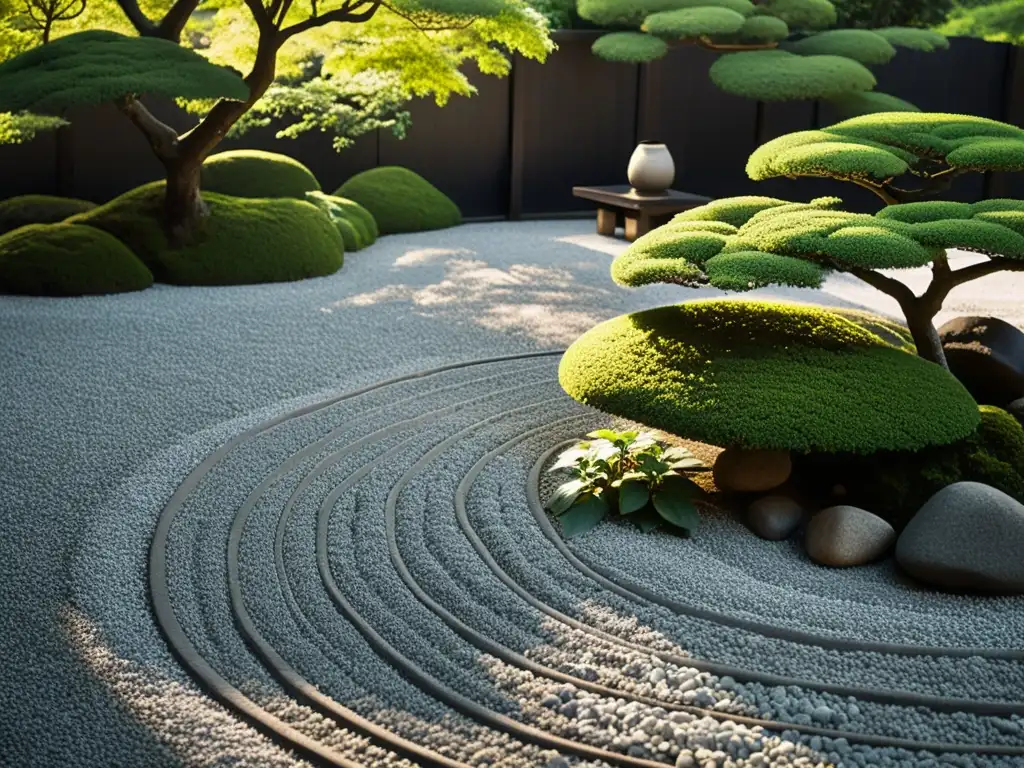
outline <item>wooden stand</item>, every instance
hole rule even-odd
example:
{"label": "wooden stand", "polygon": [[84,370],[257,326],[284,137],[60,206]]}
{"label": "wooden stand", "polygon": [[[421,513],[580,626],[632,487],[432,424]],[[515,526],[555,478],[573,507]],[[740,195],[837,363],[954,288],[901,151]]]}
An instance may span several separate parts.
{"label": "wooden stand", "polygon": [[677,213],[711,202],[711,198],[673,190],[655,194],[641,194],[628,185],[616,185],[597,187],[573,187],[573,196],[597,202],[597,233],[613,237],[618,219],[622,216],[625,232],[625,239],[631,242],[658,226],[665,223]]}

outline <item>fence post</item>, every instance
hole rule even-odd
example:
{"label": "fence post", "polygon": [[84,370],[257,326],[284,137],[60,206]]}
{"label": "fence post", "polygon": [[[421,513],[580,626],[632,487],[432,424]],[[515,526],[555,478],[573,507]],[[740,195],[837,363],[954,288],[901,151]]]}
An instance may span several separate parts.
{"label": "fence post", "polygon": [[523,185],[524,123],[525,117],[521,81],[517,76],[517,69],[523,60],[517,55],[512,58],[512,65],[509,75],[510,80],[509,87],[510,108],[509,113],[510,122],[509,139],[510,143],[509,154],[509,182],[508,219],[515,221],[521,219],[523,204]]}
{"label": "fence post", "polygon": [[[1001,121],[1024,128],[1024,56],[1021,57],[1019,47],[1007,43],[1007,60],[1004,77],[1004,88]],[[1009,173],[986,173],[983,197],[988,198],[1011,197],[1011,177]]]}

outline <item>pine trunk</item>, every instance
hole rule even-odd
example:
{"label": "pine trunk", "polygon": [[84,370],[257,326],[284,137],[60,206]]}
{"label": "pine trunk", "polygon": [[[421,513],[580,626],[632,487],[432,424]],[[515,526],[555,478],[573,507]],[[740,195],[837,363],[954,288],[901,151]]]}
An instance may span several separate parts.
{"label": "pine trunk", "polygon": [[922,311],[909,312],[905,310],[906,320],[917,350],[918,356],[939,365],[948,370],[948,366],[941,340],[933,322],[933,317]]}

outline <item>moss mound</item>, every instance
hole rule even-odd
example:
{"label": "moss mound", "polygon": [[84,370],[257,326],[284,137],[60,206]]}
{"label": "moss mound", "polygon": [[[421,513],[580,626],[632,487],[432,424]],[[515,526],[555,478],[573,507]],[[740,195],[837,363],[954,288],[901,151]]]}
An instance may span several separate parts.
{"label": "moss mound", "polygon": [[372,214],[356,202],[340,197],[328,195],[321,192],[308,192],[305,198],[328,215],[337,228],[343,239],[346,252],[359,250],[375,242],[378,236],[378,229]]}
{"label": "moss mound", "polygon": [[88,211],[96,207],[96,204],[89,201],[55,196],[33,194],[9,198],[0,202],[0,235],[21,227],[32,224],[47,224],[61,222],[71,216]]}
{"label": "moss mound", "polygon": [[970,434],[978,426],[978,408],[963,386],[942,369],[917,357],[893,323],[861,313],[834,313],[821,308],[758,302],[711,300],[663,307],[614,318],[588,331],[567,350],[560,365],[560,384],[570,396],[587,405],[686,438],[721,446],[831,452],[868,453],[884,449],[911,450],[953,442]]}
{"label": "moss mound", "polygon": [[396,166],[381,166],[355,175],[343,184],[333,195],[354,201],[369,211],[382,235],[440,229],[461,224],[461,213],[456,205],[446,196],[422,177],[410,170]]}
{"label": "moss mound", "polygon": [[0,237],[0,293],[45,296],[77,296],[142,290],[153,284],[153,276],[143,263],[118,239],[98,229],[76,224],[59,223],[27,225]]}
{"label": "moss mound", "polygon": [[203,190],[244,198],[287,198],[304,199],[307,192],[321,190],[320,185],[312,172],[302,164],[286,155],[256,150],[235,150],[212,155],[205,161],[202,168],[201,185]]}
{"label": "moss mound", "polygon": [[128,246],[149,268],[157,281],[183,285],[226,285],[292,281],[331,274],[342,266],[343,244],[341,236],[328,217],[310,203],[289,199],[247,199],[212,193],[203,193],[210,212],[188,246],[173,249],[167,241],[161,222],[165,182],[155,182],[135,189],[87,213],[71,218],[72,222],[90,225],[112,234]]}
{"label": "moss mound", "polygon": [[914,452],[902,451],[882,451],[866,456],[846,454],[812,454],[796,458],[794,469],[796,482],[810,491],[824,504],[837,503],[832,489],[840,485],[845,491],[843,502],[860,506],[885,518],[898,529],[902,528],[933,494],[950,484],[962,481],[980,482],[997,488],[1024,503],[1024,426],[1007,412],[991,406],[980,406],[980,426],[970,436],[946,446],[933,447]]}

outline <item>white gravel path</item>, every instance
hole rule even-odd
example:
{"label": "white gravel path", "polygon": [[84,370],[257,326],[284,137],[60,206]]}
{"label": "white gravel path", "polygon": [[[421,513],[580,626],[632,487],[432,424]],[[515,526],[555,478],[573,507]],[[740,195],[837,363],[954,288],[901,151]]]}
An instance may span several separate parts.
{"label": "white gravel path", "polygon": [[[655,285],[641,290],[620,289],[608,278],[609,259],[625,245],[593,234],[591,221],[469,225],[441,232],[384,238],[367,250],[349,256],[341,273],[304,283],[212,289],[159,287],[137,294],[64,300],[0,297],[0,585],[0,765],[212,765],[234,760],[256,765],[294,764],[294,759],[200,694],[166,650],[149,614],[144,567],[155,520],[176,484],[210,451],[247,426],[330,391],[344,391],[386,378],[460,360],[565,346],[593,325],[621,313],[720,293]],[[970,313],[993,313],[1024,328],[1024,274],[989,277],[956,289],[939,319]],[[762,291],[751,294],[895,312],[887,298],[851,279],[832,278],[822,291]],[[915,288],[924,274],[915,271],[899,276]]]}

